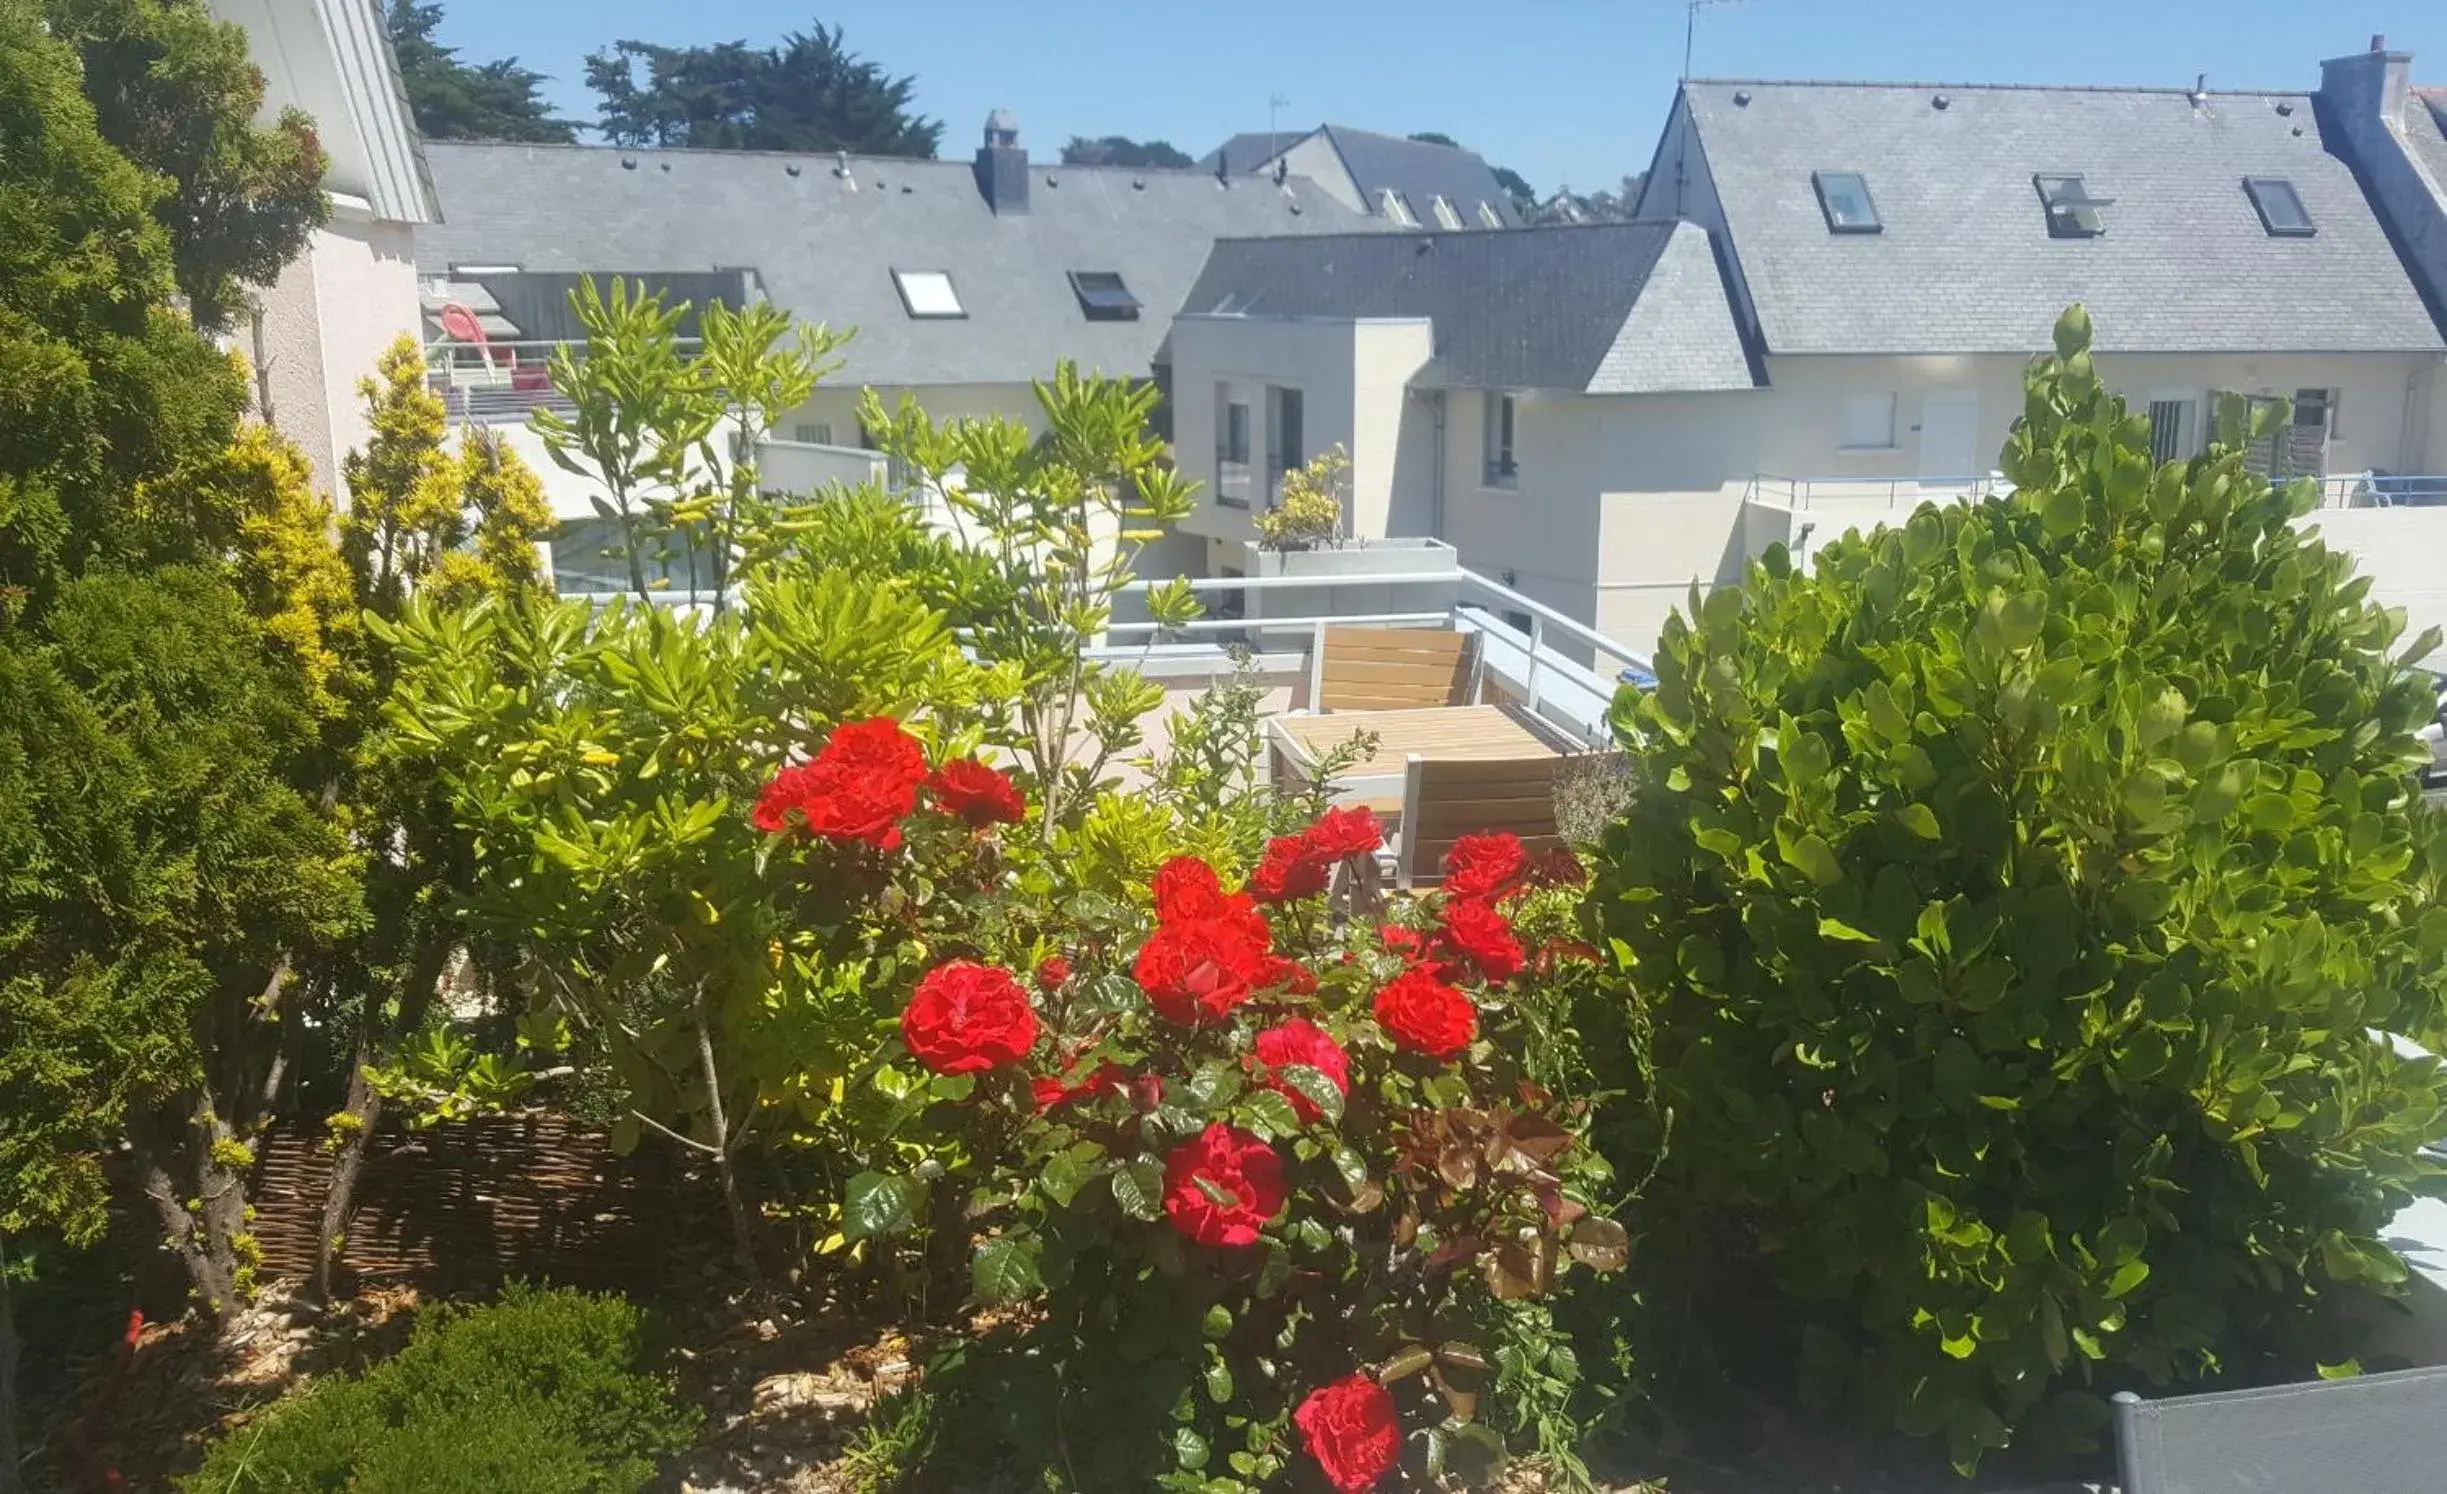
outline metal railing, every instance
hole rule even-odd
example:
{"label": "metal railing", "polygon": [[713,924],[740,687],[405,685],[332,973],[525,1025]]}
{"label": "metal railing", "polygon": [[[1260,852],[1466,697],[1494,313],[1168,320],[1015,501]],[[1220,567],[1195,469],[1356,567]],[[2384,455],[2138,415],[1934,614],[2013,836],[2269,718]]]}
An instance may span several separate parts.
{"label": "metal railing", "polygon": [[1979,498],[2011,492],[2013,486],[1999,473],[1971,476],[1850,477],[1840,476],[1797,477],[1761,472],[1751,478],[1743,495],[1745,502],[1763,503],[1802,513],[1816,506],[1907,508],[1929,499]]}
{"label": "metal railing", "polygon": [[[517,340],[474,343],[442,338],[425,346],[426,385],[443,399],[448,418],[482,424],[523,422],[536,408],[570,409],[569,401],[553,388],[550,367],[554,352],[567,347],[580,359],[586,355],[583,341]],[[699,339],[681,338],[676,340],[683,352],[694,351]]]}
{"label": "metal railing", "polygon": [[[1144,644],[1109,643],[1091,654],[1123,662],[1141,660],[1160,648],[1167,659],[1181,659],[1196,652],[1163,641],[1223,636],[1204,648],[1219,653],[1224,643],[1267,634],[1304,635],[1310,700],[1319,699],[1323,677],[1325,631],[1332,626],[1442,626],[1480,636],[1480,669],[1518,693],[1522,707],[1595,745],[1611,740],[1606,714],[1616,691],[1615,673],[1627,665],[1647,669],[1650,660],[1619,641],[1471,570],[1191,579],[1186,584],[1196,594],[1291,591],[1358,587],[1437,588],[1455,593],[1455,600],[1443,609],[1352,614],[1270,615],[1254,619],[1210,615],[1172,628],[1150,621],[1113,622],[1107,630],[1111,639],[1145,638]],[[1156,582],[1134,581],[1121,594],[1143,596]],[[1587,651],[1587,663],[1563,649]]]}
{"label": "metal railing", "polygon": [[2321,508],[2447,507],[2447,475],[2404,475],[2367,472],[2319,479]]}

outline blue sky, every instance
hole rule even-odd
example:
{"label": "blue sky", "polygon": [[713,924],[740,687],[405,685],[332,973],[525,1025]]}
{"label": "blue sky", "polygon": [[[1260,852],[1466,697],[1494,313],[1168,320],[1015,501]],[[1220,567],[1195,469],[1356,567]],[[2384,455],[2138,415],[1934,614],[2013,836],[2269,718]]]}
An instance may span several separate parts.
{"label": "blue sky", "polygon": [[[448,0],[440,38],[472,62],[512,54],[554,78],[548,90],[565,116],[591,121],[594,97],[582,86],[582,56],[623,36],[680,44],[736,39],[765,43],[818,17],[845,29],[848,46],[896,74],[915,74],[921,111],[946,122],[943,155],[966,155],[992,107],[1013,109],[1033,152],[1050,159],[1071,134],[1164,138],[1197,156],[1234,131],[1267,129],[1270,94],[1285,97],[1284,126],[1332,121],[1399,133],[1438,129],[1525,175],[1543,194],[1563,182],[1586,192],[1646,166],[1680,69],[1685,25],[1682,0],[841,0]],[[2415,80],[2447,85],[2447,3],[2437,0],[2304,4],[2299,0],[1738,0],[1701,13],[1694,73],[1704,76],[1853,78],[1882,80],[2185,85],[2206,71],[2213,87],[2312,88],[2321,58],[2364,48],[2375,31],[2416,54]]]}

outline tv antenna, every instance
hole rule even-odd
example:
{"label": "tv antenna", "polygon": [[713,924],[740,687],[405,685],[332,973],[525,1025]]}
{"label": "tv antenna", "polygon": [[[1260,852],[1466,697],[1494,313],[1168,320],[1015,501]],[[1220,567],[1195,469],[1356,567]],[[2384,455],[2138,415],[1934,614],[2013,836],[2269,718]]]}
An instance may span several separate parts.
{"label": "tv antenna", "polygon": [[1686,30],[1685,53],[1681,75],[1682,81],[1688,81],[1691,75],[1697,18],[1702,10],[1724,5],[1743,3],[1743,0],[1685,0],[1686,16]]}
{"label": "tv antenna", "polygon": [[1279,132],[1277,126],[1277,118],[1280,111],[1288,107],[1291,101],[1284,95],[1271,91],[1268,98],[1269,120],[1269,151],[1270,155],[1279,150]]}

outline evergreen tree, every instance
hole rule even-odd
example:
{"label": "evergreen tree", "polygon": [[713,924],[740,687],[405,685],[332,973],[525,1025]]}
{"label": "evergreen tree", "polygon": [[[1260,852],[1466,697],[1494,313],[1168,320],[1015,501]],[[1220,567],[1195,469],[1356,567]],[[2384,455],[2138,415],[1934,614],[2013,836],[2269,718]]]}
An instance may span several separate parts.
{"label": "evergreen tree", "polygon": [[[598,130],[612,144],[738,149],[833,151],[931,158],[940,144],[942,124],[911,112],[914,78],[893,78],[844,47],[842,30],[816,24],[811,32],[787,34],[777,46],[756,48],[743,41],[681,48],[629,39],[587,57],[587,82],[602,100]],[[636,77],[639,62],[645,64],[645,82]]]}
{"label": "evergreen tree", "polygon": [[1137,141],[1119,134],[1093,138],[1074,136],[1062,147],[1061,158],[1065,165],[1172,168],[1188,168],[1194,165],[1193,159],[1164,140]]}
{"label": "evergreen tree", "polygon": [[441,45],[433,36],[444,14],[441,4],[391,0],[385,23],[418,129],[429,138],[571,143],[575,138],[575,125],[554,115],[539,91],[547,77],[521,65],[515,56],[474,65],[459,60],[455,49]]}

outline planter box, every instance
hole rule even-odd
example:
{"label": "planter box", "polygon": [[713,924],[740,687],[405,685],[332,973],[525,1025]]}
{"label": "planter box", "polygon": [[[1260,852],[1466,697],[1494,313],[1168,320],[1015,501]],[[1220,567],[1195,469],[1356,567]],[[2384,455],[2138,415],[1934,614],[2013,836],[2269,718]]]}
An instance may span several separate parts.
{"label": "planter box", "polygon": [[[1421,538],[1346,540],[1337,547],[1284,552],[1266,551],[1254,543],[1244,544],[1243,574],[1251,577],[1412,576],[1427,578],[1460,574],[1458,551],[1441,541]],[[1457,599],[1458,585],[1427,581],[1395,583],[1374,579],[1345,586],[1254,589],[1246,593],[1246,616],[1253,621],[1268,618],[1364,617],[1391,614],[1446,614]],[[1265,647],[1305,647],[1285,633],[1268,637]]]}

